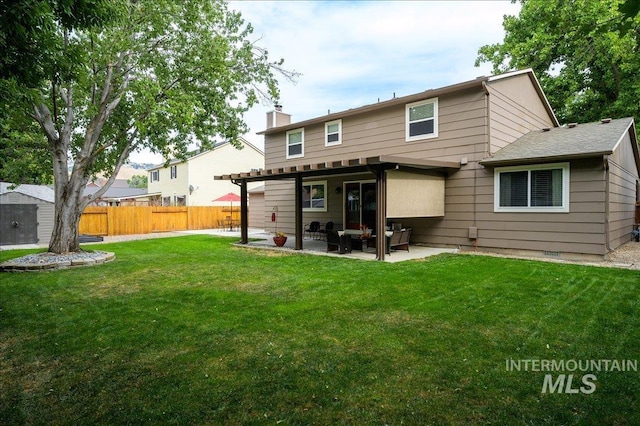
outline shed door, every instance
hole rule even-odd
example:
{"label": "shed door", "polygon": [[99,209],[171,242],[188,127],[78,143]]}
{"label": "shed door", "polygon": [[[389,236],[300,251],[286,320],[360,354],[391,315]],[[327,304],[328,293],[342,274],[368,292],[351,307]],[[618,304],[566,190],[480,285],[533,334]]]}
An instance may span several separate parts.
{"label": "shed door", "polygon": [[38,242],[37,233],[37,205],[33,204],[0,204],[0,245],[29,244],[33,244]]}

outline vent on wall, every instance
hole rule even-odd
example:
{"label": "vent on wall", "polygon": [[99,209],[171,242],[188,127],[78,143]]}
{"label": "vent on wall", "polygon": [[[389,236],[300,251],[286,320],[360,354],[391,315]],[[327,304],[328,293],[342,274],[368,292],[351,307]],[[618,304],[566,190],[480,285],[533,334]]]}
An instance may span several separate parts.
{"label": "vent on wall", "polygon": [[542,253],[546,256],[560,257],[560,252],[556,251],[545,251]]}

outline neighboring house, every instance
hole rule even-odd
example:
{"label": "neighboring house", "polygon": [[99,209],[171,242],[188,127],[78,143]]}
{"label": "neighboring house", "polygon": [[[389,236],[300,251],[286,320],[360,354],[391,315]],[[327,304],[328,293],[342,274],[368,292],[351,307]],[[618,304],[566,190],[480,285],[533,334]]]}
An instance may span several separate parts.
{"label": "neighboring house", "polygon": [[240,193],[238,186],[228,181],[214,181],[214,175],[229,173],[239,170],[262,170],[264,166],[264,153],[246,140],[241,139],[242,149],[238,150],[231,143],[227,142],[216,144],[213,149],[196,154],[190,157],[185,161],[177,160],[170,161],[169,166],[159,165],[148,170],[148,193],[160,193],[162,205],[169,206],[179,205],[192,206],[209,206],[214,205],[213,200],[229,192]]}
{"label": "neighboring house", "polygon": [[[337,228],[356,229],[363,223],[379,235],[393,223],[412,228],[411,242],[435,246],[459,247],[464,250],[482,250],[570,258],[600,258],[631,238],[638,195],[640,162],[635,125],[631,118],[560,127],[532,69],[477,79],[295,123],[277,107],[267,115],[268,128],[265,132],[265,171],[219,176],[244,184],[265,180],[265,217],[277,209],[279,228],[296,235],[296,248],[302,249],[302,227],[313,220],[322,222],[333,221]],[[384,260],[383,239],[377,239],[378,257]]]}
{"label": "neighboring house", "polygon": [[9,189],[13,184],[0,181],[0,245],[35,244],[48,244],[52,235],[55,212],[55,194],[52,188],[41,185],[22,184],[13,189]]}

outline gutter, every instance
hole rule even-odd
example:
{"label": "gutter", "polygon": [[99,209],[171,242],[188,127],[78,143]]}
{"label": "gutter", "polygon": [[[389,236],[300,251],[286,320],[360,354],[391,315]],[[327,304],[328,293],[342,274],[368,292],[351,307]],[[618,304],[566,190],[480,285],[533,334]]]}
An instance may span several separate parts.
{"label": "gutter", "polygon": [[273,127],[256,133],[258,135],[269,135],[312,125],[363,114],[369,113],[391,107],[431,98],[437,97],[477,87],[489,80],[489,77],[478,77],[476,79],[435,89],[431,89],[421,92],[401,97],[395,97],[389,100],[376,103],[348,110],[306,120],[277,127]]}
{"label": "gutter", "polygon": [[603,162],[605,173],[605,203],[604,224],[605,246],[607,253],[612,251],[610,244],[610,174],[609,159],[609,155],[603,155]]}

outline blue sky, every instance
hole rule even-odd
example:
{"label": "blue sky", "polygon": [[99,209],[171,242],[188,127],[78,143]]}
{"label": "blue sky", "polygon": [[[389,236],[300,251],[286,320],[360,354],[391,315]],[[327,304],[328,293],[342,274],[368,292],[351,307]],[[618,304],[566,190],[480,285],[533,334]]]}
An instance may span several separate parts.
{"label": "blue sky", "polygon": [[[302,73],[295,84],[281,79],[281,102],[284,112],[291,114],[294,122],[365,105],[392,98],[394,94],[401,96],[468,80],[492,73],[489,64],[474,68],[478,48],[483,45],[502,42],[504,35],[502,24],[504,15],[518,15],[521,6],[507,0],[493,1],[468,0],[462,1],[240,1],[231,0],[228,7],[240,12],[254,28],[253,38],[258,45],[268,50],[272,60],[283,58],[285,68]],[[251,131],[244,138],[263,149],[263,137],[254,134],[265,129],[267,111],[273,110],[271,105],[258,104],[245,117]],[[132,154],[131,161],[160,163],[161,159],[148,154]]]}

